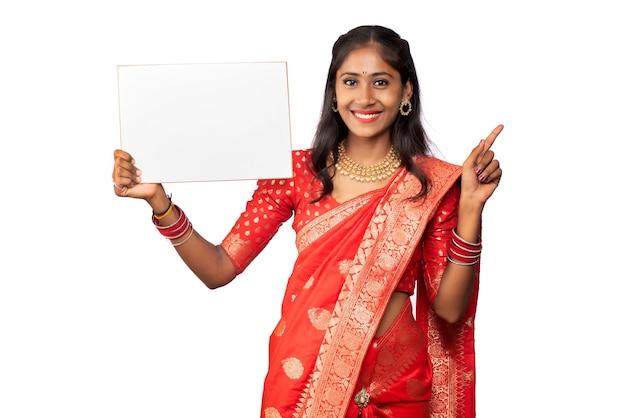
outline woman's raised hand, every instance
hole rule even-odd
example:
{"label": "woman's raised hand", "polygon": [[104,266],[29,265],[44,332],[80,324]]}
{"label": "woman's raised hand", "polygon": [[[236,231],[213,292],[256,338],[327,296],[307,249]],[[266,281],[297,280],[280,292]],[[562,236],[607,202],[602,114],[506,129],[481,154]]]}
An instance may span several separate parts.
{"label": "woman's raised hand", "polygon": [[494,159],[495,155],[491,148],[495,140],[504,128],[503,125],[498,125],[489,135],[486,139],[481,140],[477,146],[473,149],[463,165],[461,189],[462,197],[469,199],[478,204],[483,205],[493,193],[498,186],[502,175],[502,171],[498,160]]}
{"label": "woman's raised hand", "polygon": [[122,197],[126,197],[141,198],[146,200],[150,200],[160,193],[164,193],[162,185],[154,183],[141,183],[141,170],[135,166],[135,161],[129,153],[119,149],[114,151],[114,166],[112,175],[114,190],[115,194]]}

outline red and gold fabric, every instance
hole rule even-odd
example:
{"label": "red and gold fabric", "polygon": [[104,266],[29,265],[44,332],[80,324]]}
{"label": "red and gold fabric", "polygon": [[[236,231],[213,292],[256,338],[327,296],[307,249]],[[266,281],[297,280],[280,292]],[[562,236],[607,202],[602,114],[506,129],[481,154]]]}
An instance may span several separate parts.
{"label": "red and gold fabric", "polygon": [[425,418],[429,416],[431,393],[432,368],[429,360],[426,335],[414,318],[411,311],[411,300],[407,299],[404,307],[389,328],[380,336],[374,337],[363,360],[358,380],[353,395],[353,401],[348,405],[347,417],[373,418],[389,417],[400,418]]}
{"label": "red and gold fabric", "polygon": [[[391,294],[400,287],[412,289],[417,279],[417,321],[430,355],[425,350],[410,363],[425,370],[417,372],[426,391],[421,395],[414,389],[421,386],[410,376],[416,369],[407,366],[397,380],[387,380],[388,388],[411,385],[413,395],[429,398],[431,373],[433,378],[431,409],[434,416],[465,417],[470,409],[466,404],[473,398],[473,344],[470,321],[453,329],[441,326],[429,309],[446,262],[446,247],[450,232],[456,223],[460,168],[433,158],[421,157],[416,161],[432,180],[432,189],[424,200],[411,200],[420,190],[420,183],[403,169],[391,179],[387,186],[341,203],[328,196],[315,203],[311,203],[321,186],[311,171],[309,151],[293,151],[294,175],[291,179],[262,180],[239,220],[221,244],[240,274],[266,245],[281,225],[292,216],[298,254],[282,303],[282,316],[270,338],[269,351],[269,368],[265,381],[261,415],[266,418],[343,417],[354,408],[353,398],[366,369],[381,371],[375,334]],[[372,408],[381,398],[371,387]]]}

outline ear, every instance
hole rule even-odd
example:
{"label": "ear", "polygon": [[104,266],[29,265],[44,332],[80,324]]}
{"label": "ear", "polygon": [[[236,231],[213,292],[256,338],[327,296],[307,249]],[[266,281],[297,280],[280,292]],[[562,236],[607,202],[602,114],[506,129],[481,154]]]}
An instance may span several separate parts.
{"label": "ear", "polygon": [[403,95],[402,93],[403,100],[408,100],[412,97],[413,93],[413,89],[412,85],[411,80],[407,80],[404,87],[403,88]]}

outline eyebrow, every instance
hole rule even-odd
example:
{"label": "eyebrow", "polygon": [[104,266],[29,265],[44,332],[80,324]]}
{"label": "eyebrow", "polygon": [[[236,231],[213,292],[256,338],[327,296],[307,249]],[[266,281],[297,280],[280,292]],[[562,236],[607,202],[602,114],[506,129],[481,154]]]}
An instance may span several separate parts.
{"label": "eyebrow", "polygon": [[[394,76],[389,73],[383,71],[381,72],[377,72],[371,73],[363,76],[367,77],[372,77],[387,76],[391,78]],[[345,72],[339,75],[339,77],[349,76],[356,77],[360,77],[363,75],[358,73],[354,72]]]}

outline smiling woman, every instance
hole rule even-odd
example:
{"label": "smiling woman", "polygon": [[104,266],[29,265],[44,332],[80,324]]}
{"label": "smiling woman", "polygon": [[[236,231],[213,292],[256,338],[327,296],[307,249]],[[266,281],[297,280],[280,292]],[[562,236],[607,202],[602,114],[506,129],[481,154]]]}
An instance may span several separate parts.
{"label": "smiling woman", "polygon": [[[350,54],[337,71],[336,96],[336,107],[342,119],[348,128],[347,143],[353,143],[360,141],[370,145],[366,152],[361,152],[359,157],[362,164],[370,164],[383,158],[391,144],[390,127],[398,116],[399,103],[408,101],[412,95],[412,83],[408,80],[402,81],[400,73],[389,64],[383,60],[378,47],[370,45],[362,48],[356,49]],[[379,146],[374,148],[375,143]]]}
{"label": "smiling woman", "polygon": [[[150,204],[156,229],[170,241],[187,266],[210,288],[224,286],[241,274],[274,236],[282,224],[293,217],[298,255],[286,288],[280,318],[269,340],[269,362],[261,408],[262,417],[474,417],[473,318],[477,301],[478,267],[481,252],[480,229],[483,206],[498,186],[502,172],[491,148],[503,126],[498,126],[470,152],[462,167],[433,158],[422,124],[418,82],[408,43],[392,30],[379,26],[360,26],[339,37],[334,46],[326,84],[322,114],[311,149],[293,151],[293,177],[260,181],[247,207],[220,245],[211,244],[197,232],[183,210],[173,203],[161,184],[145,184],[132,156],[121,150],[114,151],[113,186],[116,195],[144,199]],[[416,294],[415,309],[409,296]]]}

